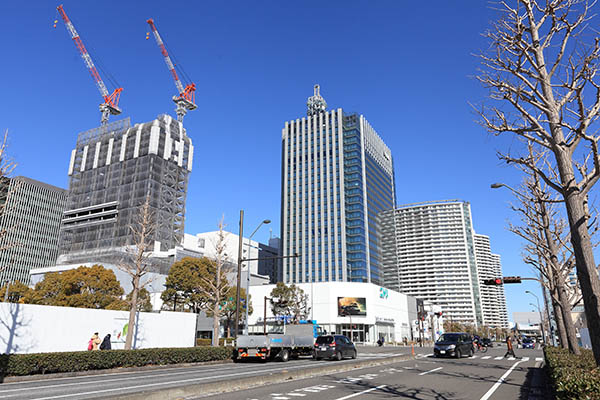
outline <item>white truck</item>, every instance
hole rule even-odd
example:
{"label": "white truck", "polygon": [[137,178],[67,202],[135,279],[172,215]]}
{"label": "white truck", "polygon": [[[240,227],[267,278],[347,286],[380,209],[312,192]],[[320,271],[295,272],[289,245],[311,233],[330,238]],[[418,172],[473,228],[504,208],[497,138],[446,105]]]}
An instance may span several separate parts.
{"label": "white truck", "polygon": [[293,325],[286,325],[284,334],[250,335],[242,335],[237,338],[236,344],[233,356],[233,361],[236,362],[247,359],[259,359],[264,361],[277,359],[283,362],[287,362],[290,358],[297,358],[302,355],[313,355],[315,339],[321,332],[321,328],[317,325],[308,323]]}

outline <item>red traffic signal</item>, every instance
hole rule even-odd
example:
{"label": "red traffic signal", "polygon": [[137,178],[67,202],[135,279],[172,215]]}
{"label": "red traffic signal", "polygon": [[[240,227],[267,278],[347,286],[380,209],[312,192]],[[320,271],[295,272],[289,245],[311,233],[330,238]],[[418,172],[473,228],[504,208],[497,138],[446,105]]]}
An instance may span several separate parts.
{"label": "red traffic signal", "polygon": [[493,279],[489,279],[483,280],[483,284],[485,285],[489,285],[498,286],[503,284],[503,280],[500,278],[497,278]]}

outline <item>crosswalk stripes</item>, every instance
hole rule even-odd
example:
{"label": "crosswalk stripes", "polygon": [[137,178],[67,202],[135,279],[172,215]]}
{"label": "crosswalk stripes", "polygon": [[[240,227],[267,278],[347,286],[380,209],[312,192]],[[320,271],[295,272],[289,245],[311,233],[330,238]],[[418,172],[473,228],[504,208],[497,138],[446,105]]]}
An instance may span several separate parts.
{"label": "crosswalk stripes", "polygon": [[513,361],[517,359],[515,357],[511,357],[507,359],[510,361]]}
{"label": "crosswalk stripes", "polygon": [[482,357],[482,360],[486,360],[491,358],[491,356],[486,356]]}
{"label": "crosswalk stripes", "polygon": [[523,357],[522,360],[524,362],[529,361],[530,358],[528,357]]}
{"label": "crosswalk stripes", "polygon": [[499,356],[494,358],[496,360],[500,360],[504,358],[503,356]]}
{"label": "crosswalk stripes", "polygon": [[479,357],[480,356],[474,355],[471,357],[474,359]]}
{"label": "crosswalk stripes", "polygon": [[536,357],[535,361],[538,362],[536,361],[541,361],[545,360],[541,357]]}

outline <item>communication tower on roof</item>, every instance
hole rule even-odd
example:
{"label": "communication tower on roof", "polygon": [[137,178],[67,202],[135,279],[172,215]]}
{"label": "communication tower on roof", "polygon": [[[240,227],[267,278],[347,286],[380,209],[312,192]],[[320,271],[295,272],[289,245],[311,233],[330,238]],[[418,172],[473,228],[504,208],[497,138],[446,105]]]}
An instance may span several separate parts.
{"label": "communication tower on roof", "polygon": [[310,116],[318,114],[327,110],[327,104],[324,99],[320,94],[320,87],[317,83],[314,87],[314,95],[308,98],[307,103],[307,115]]}

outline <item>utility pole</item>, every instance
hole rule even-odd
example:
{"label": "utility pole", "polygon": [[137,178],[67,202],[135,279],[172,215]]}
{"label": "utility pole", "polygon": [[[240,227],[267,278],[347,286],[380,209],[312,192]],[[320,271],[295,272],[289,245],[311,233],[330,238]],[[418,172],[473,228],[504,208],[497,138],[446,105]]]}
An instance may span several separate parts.
{"label": "utility pole", "polygon": [[[243,241],[243,225],[244,211],[240,209],[239,230],[238,258],[237,275],[236,302],[235,321],[235,337],[237,340],[239,333],[239,321],[240,299],[241,277],[242,251]],[[245,295],[248,297],[248,294]]]}

